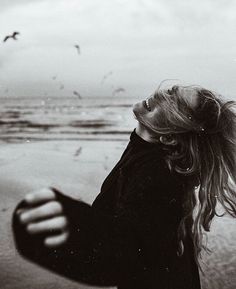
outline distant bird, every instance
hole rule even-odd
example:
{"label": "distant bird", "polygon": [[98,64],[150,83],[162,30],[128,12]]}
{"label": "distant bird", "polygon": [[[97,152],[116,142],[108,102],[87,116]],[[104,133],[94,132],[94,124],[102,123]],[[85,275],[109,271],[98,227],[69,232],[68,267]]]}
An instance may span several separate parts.
{"label": "distant bird", "polygon": [[77,43],[76,45],[73,46],[77,49],[78,54],[82,53],[80,51],[80,47]]}
{"label": "distant bird", "polygon": [[127,91],[123,88],[122,87],[118,88],[112,91],[114,92],[112,94],[114,95],[118,93],[124,92]]}
{"label": "distant bird", "polygon": [[12,38],[13,40],[17,40],[16,36],[20,34],[19,32],[13,32],[13,34],[11,35],[7,35],[3,40],[3,42],[5,42],[9,39]]}
{"label": "distant bird", "polygon": [[82,99],[81,95],[76,91],[73,91],[74,96],[75,95],[80,99]]}
{"label": "distant bird", "polygon": [[80,155],[82,151],[82,147],[79,147],[74,154],[74,156],[76,156]]}
{"label": "distant bird", "polygon": [[106,79],[113,74],[113,71],[109,71],[108,73],[104,75],[101,81],[101,84],[103,84]]}
{"label": "distant bird", "polygon": [[57,76],[53,76],[52,79],[55,80],[57,79]]}
{"label": "distant bird", "polygon": [[60,84],[60,90],[64,89],[64,85],[62,84]]}

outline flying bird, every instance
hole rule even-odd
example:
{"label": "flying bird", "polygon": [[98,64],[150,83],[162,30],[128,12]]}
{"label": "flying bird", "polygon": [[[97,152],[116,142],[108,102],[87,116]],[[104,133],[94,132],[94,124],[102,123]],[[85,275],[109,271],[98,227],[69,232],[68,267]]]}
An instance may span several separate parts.
{"label": "flying bird", "polygon": [[51,78],[54,80],[58,79],[57,78],[57,76],[56,75]]}
{"label": "flying bird", "polygon": [[82,151],[82,147],[79,147],[74,154],[74,156],[79,156],[80,155]]}
{"label": "flying bird", "polygon": [[81,95],[76,91],[73,91],[74,96],[75,95],[80,99],[82,99]]}
{"label": "flying bird", "polygon": [[60,84],[60,90],[64,89],[64,85],[62,84]]}
{"label": "flying bird", "polygon": [[109,71],[108,73],[104,75],[102,81],[101,79],[101,84],[103,84],[106,79],[113,74],[113,71]]}
{"label": "flying bird", "polygon": [[73,46],[77,49],[78,54],[82,53],[80,51],[80,47],[77,43],[76,45]]}
{"label": "flying bird", "polygon": [[12,38],[13,40],[17,40],[16,36],[20,34],[19,32],[13,32],[13,34],[11,35],[7,35],[3,40],[3,42],[5,42],[9,39]]}
{"label": "flying bird", "polygon": [[124,92],[127,91],[123,88],[122,87],[118,88],[112,91],[114,92],[112,94],[114,95],[118,93]]}

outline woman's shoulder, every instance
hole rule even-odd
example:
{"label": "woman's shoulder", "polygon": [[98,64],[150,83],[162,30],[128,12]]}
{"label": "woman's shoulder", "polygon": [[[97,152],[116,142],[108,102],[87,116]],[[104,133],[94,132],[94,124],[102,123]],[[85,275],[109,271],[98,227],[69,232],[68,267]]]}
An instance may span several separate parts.
{"label": "woman's shoulder", "polygon": [[158,171],[160,175],[161,173],[169,175],[170,171],[165,160],[164,154],[162,154],[158,151],[153,150],[150,150],[146,151],[141,151],[136,153],[131,156],[130,155],[129,161],[127,161],[121,169],[124,173],[132,174],[132,173],[145,175],[149,175]]}
{"label": "woman's shoulder", "polygon": [[134,159],[128,164],[124,166],[121,170],[122,175],[132,182],[133,180],[137,185],[144,183],[149,186],[153,187],[158,186],[158,187],[163,186],[169,187],[179,181],[178,177],[177,177],[175,172],[170,169],[165,159],[159,155],[151,154],[143,155]]}
{"label": "woman's shoulder", "polygon": [[161,160],[150,160],[149,163],[140,164],[140,166],[130,170],[125,177],[119,180],[124,184],[122,194],[121,192],[120,199],[121,201],[125,200],[127,202],[131,204],[136,204],[142,207],[150,204],[151,207],[160,206],[172,205],[172,200],[174,205],[178,205],[183,188],[181,184],[176,178],[174,173],[170,171],[165,161]]}

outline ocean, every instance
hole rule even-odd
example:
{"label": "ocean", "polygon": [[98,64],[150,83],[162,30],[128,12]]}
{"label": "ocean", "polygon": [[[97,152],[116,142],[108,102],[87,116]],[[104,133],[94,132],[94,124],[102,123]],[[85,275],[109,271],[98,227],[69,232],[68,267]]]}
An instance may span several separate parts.
{"label": "ocean", "polygon": [[81,99],[73,97],[60,97],[30,98],[22,97],[20,98],[1,98],[0,115],[0,123],[1,141],[6,142],[25,142],[47,140],[126,140],[128,135],[134,128],[136,121],[133,116],[132,105],[139,99],[120,97],[89,97]]}

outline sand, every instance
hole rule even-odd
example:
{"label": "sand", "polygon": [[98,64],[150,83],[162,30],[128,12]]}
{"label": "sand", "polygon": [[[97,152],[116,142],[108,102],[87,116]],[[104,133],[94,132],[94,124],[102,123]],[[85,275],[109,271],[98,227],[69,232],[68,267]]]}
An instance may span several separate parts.
{"label": "sand", "polygon": [[[15,206],[22,199],[24,195],[32,190],[39,189],[46,186],[55,186],[66,194],[85,201],[91,203],[99,192],[103,180],[110,170],[118,160],[128,141],[108,141],[104,142],[100,141],[48,141],[46,142],[32,142],[20,144],[1,144],[0,157],[0,165],[1,169],[0,180],[1,199],[0,206],[0,213],[1,217],[0,230],[1,235],[0,244],[1,263],[0,264],[0,285],[1,289],[37,289],[41,288],[60,289],[64,288],[71,289],[96,288],[71,281],[49,272],[25,260],[15,251],[11,231],[11,217]],[[206,275],[202,277],[202,281],[203,289],[234,289],[236,282],[235,276],[236,264],[235,250],[236,246],[236,238],[235,221],[227,217],[222,218],[217,218],[213,224],[212,231],[209,235],[209,246],[213,249],[213,253],[209,256],[204,256],[204,270]]]}

